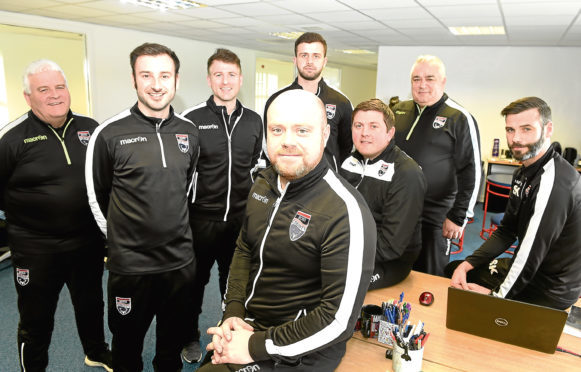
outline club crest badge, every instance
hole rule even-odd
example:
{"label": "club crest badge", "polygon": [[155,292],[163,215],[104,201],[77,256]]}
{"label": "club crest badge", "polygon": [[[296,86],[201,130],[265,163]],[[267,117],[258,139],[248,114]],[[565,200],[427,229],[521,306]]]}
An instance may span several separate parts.
{"label": "club crest badge", "polygon": [[335,117],[336,111],[336,105],[328,104],[326,104],[326,107],[327,119],[332,119]]}
{"label": "club crest badge", "polygon": [[433,127],[434,129],[438,129],[444,126],[448,118],[440,116],[436,116],[435,120],[434,118]]}
{"label": "club crest badge", "polygon": [[184,153],[187,153],[189,149],[189,139],[188,135],[184,134],[176,134],[176,138],[180,151]]}
{"label": "club crest badge", "polygon": [[84,146],[87,146],[90,140],[91,136],[90,132],[88,131],[78,131],[77,134],[80,141]]}
{"label": "club crest badge", "polygon": [[389,167],[389,164],[387,163],[383,163],[381,166],[381,167],[378,172],[379,177],[380,176],[382,176],[388,171]]}
{"label": "club crest badge", "polygon": [[28,284],[29,282],[29,271],[28,269],[24,269],[16,268],[16,278],[19,285],[24,286]]}
{"label": "club crest badge", "polygon": [[116,307],[118,311],[121,315],[127,315],[131,310],[131,298],[115,297],[116,301]]}
{"label": "club crest badge", "polygon": [[297,212],[290,224],[289,232],[290,240],[295,241],[299,239],[304,235],[307,230],[311,217],[312,216],[308,214],[300,211]]}

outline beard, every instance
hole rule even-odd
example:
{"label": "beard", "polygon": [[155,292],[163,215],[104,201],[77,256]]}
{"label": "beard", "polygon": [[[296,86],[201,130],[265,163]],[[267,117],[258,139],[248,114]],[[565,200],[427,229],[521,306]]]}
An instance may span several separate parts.
{"label": "beard", "polygon": [[322,73],[322,69],[318,71],[313,73],[310,75],[304,74],[301,70],[297,68],[298,73],[302,79],[310,81],[316,80],[320,77]]}
{"label": "beard", "polygon": [[513,154],[513,158],[519,161],[525,161],[535,157],[539,154],[542,148],[545,141],[544,134],[545,128],[544,125],[539,139],[537,142],[530,144],[516,144],[519,146],[524,146],[529,150],[523,153],[515,153],[513,149],[516,143],[513,143],[511,147],[511,151]]}
{"label": "beard", "polygon": [[314,167],[309,167],[304,163],[300,166],[295,169],[291,170],[287,170],[280,167],[275,163],[271,164],[278,175],[289,181],[293,181],[301,178],[310,172]]}

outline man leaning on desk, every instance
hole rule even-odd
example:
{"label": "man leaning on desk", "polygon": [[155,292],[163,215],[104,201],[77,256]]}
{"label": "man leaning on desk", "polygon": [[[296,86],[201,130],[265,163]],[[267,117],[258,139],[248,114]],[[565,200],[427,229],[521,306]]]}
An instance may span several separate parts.
{"label": "man leaning on desk", "polygon": [[[507,142],[515,159],[521,161],[523,166],[516,170],[513,176],[510,196],[503,220],[498,228],[483,245],[464,261],[454,261],[447,265],[446,274],[452,277],[451,286],[492,295],[560,309],[565,309],[575,303],[581,294],[581,183],[579,173],[550,146],[550,140],[553,130],[550,107],[542,99],[535,97],[526,97],[511,103],[500,112],[505,117]],[[514,243],[518,237],[518,244],[512,258],[495,259]]]}

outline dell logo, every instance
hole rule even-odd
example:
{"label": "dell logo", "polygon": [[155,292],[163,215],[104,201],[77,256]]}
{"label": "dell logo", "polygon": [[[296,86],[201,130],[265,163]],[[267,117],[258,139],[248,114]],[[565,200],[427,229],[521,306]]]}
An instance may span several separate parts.
{"label": "dell logo", "polygon": [[503,318],[497,318],[496,317],[495,322],[496,325],[504,327],[504,326],[508,326],[508,320],[507,320]]}

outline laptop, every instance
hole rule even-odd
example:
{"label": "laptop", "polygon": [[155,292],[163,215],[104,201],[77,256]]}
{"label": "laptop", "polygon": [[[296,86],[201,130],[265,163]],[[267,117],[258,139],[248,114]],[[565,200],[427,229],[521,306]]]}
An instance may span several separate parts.
{"label": "laptop", "polygon": [[568,315],[566,311],[482,294],[450,287],[448,287],[448,298],[446,324],[447,328],[547,353],[555,353],[557,345],[561,335]]}

